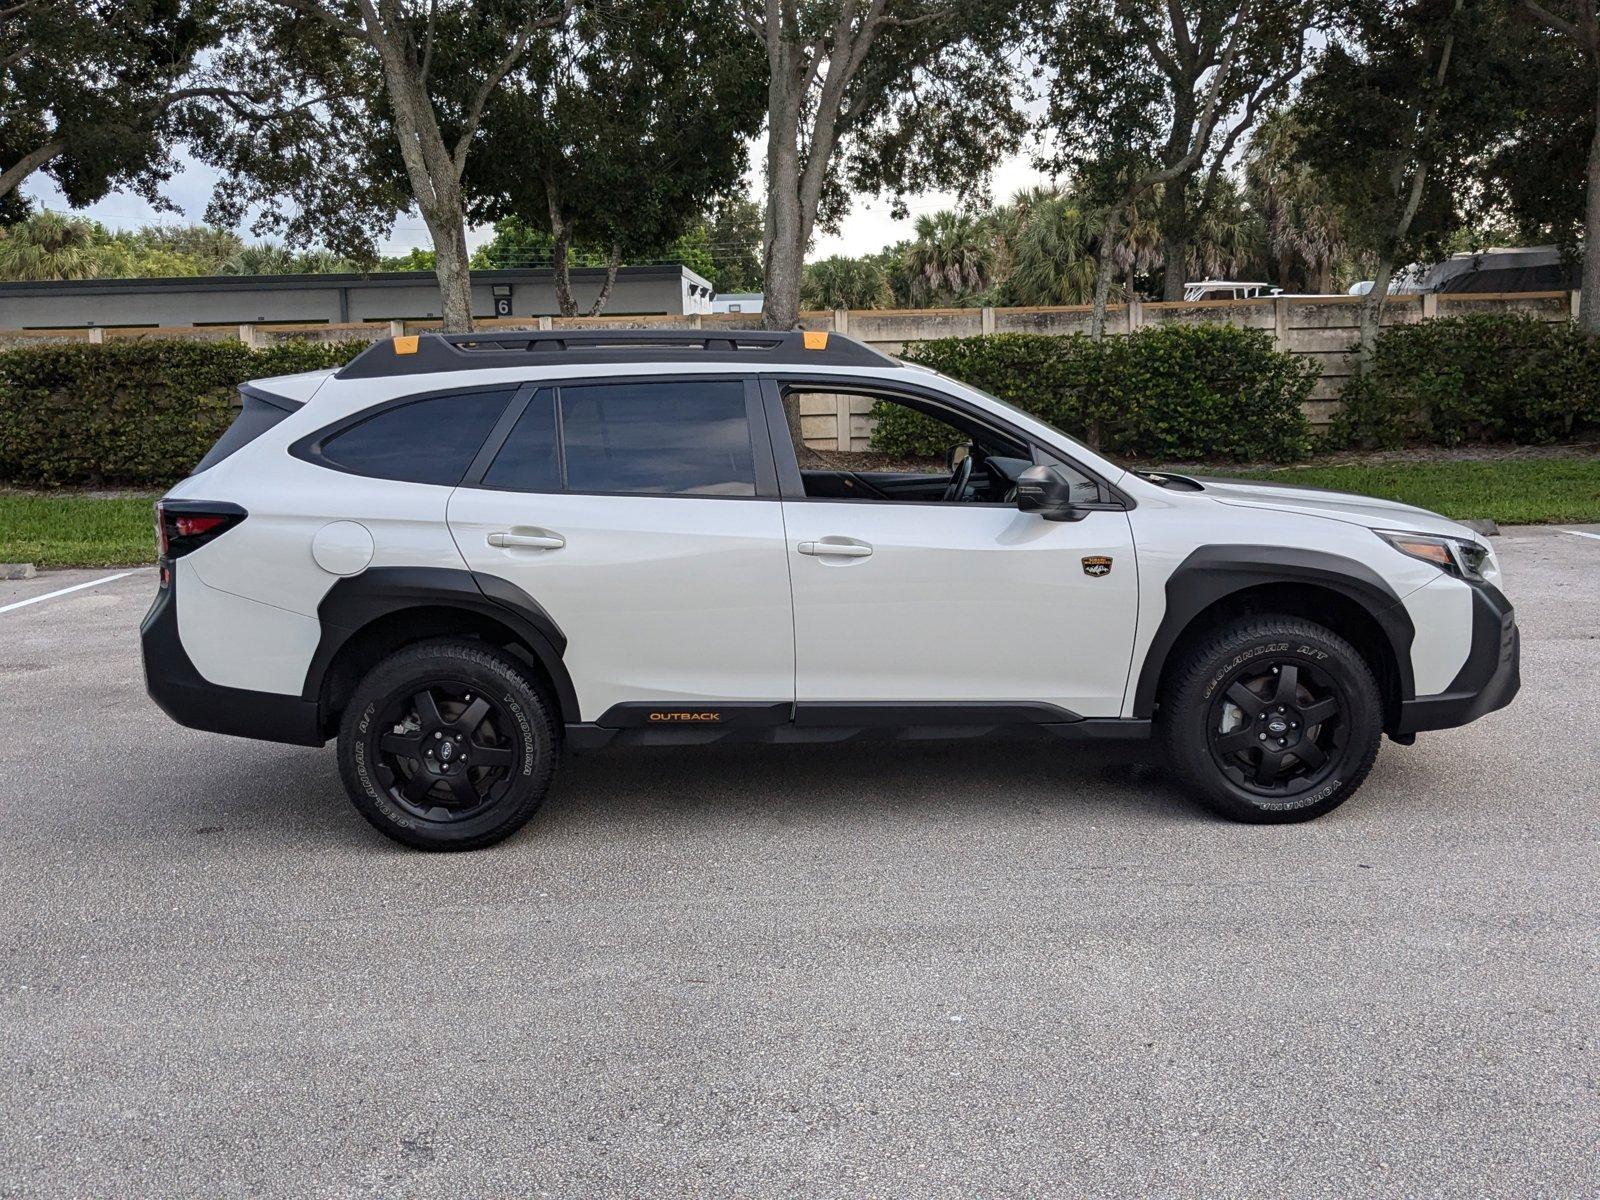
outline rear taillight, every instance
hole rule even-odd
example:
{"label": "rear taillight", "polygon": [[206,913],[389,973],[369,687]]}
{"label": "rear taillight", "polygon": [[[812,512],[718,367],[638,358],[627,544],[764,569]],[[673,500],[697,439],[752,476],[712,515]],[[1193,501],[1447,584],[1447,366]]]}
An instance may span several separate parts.
{"label": "rear taillight", "polygon": [[229,503],[182,500],[163,500],[156,504],[156,523],[159,552],[162,559],[173,559],[188,554],[212,541],[244,520],[247,514],[241,507]]}

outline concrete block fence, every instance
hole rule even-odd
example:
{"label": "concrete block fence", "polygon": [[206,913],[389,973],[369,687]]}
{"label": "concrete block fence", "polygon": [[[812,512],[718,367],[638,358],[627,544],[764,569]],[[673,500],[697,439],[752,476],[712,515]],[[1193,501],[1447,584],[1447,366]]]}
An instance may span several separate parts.
{"label": "concrete block fence", "polygon": [[[1353,369],[1353,352],[1358,335],[1360,298],[1343,296],[1278,296],[1245,301],[1135,302],[1110,308],[1109,329],[1114,335],[1171,323],[1225,323],[1269,331],[1279,349],[1315,359],[1321,368],[1319,382],[1305,410],[1314,425],[1326,425],[1338,407],[1340,392]],[[1091,315],[1088,305],[1055,307],[846,310],[802,313],[804,328],[838,330],[894,355],[915,341],[1011,332],[1053,335],[1088,333]],[[438,328],[438,321],[394,321],[365,323],[263,324],[234,326],[0,330],[0,348],[57,343],[101,343],[128,338],[237,339],[257,348],[292,339],[364,342]],[[1385,304],[1385,327],[1472,313],[1521,313],[1554,323],[1575,318],[1580,294],[1561,291],[1528,293],[1471,293],[1394,296]],[[485,318],[476,322],[481,331],[585,329],[619,330],[749,328],[760,321],[751,314],[602,316],[594,318]],[[859,398],[808,396],[801,415],[807,442],[819,448],[864,449],[871,430],[870,403]]]}

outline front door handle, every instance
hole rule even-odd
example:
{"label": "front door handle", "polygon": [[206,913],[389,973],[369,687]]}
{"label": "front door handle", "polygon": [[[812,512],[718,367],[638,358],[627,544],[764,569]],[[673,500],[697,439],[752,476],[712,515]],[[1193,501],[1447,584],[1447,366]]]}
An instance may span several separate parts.
{"label": "front door handle", "polygon": [[499,531],[488,533],[487,544],[492,547],[503,548],[520,548],[544,550],[553,550],[563,548],[566,543],[564,537],[547,530],[538,530],[529,532]]}
{"label": "front door handle", "polygon": [[873,548],[868,544],[858,541],[840,538],[830,538],[817,541],[802,541],[798,546],[799,553],[810,556],[831,557],[864,558],[873,555]]}

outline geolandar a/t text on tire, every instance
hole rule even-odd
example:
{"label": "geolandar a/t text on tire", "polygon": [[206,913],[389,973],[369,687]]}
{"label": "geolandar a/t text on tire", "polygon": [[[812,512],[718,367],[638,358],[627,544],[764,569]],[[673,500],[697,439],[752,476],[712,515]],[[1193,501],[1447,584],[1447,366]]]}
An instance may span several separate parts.
{"label": "geolandar a/t text on tire", "polygon": [[[258,381],[241,388],[241,415],[190,475],[159,503],[160,588],[141,632],[149,693],[173,719],[197,729],[311,746],[337,738],[341,773],[356,809],[385,835],[420,849],[473,849],[505,839],[538,811],[565,750],[747,739],[821,745],[851,737],[1033,737],[1063,742],[1156,740],[1201,801],[1230,819],[1294,822],[1328,813],[1361,787],[1384,736],[1402,743],[1503,707],[1518,690],[1518,633],[1492,548],[1471,530],[1419,508],[1333,492],[1127,470],[993,396],[834,334],[742,332],[496,333],[379,341],[342,369]],[[863,452],[865,422],[900,417],[937,432],[943,456],[890,461]]]}

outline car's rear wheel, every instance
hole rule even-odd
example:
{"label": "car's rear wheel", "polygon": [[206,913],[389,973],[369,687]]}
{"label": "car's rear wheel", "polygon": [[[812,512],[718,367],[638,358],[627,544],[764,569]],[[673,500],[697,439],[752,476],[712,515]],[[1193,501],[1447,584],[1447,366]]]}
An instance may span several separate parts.
{"label": "car's rear wheel", "polygon": [[359,683],[340,722],[339,755],[342,778],[358,811],[381,832],[405,845],[431,850],[479,849],[504,839],[528,821],[543,800],[556,766],[558,744],[548,704],[513,657],[471,642],[433,641],[406,647],[378,663]]}
{"label": "car's rear wheel", "polygon": [[1297,617],[1264,615],[1232,621],[1195,644],[1178,663],[1163,697],[1161,723],[1171,757],[1210,808],[1233,819],[1261,823],[1305,821],[1332,810],[1355,793],[1371,769],[1382,734],[1382,699],[1370,666],[1349,642],[1327,629]]}

